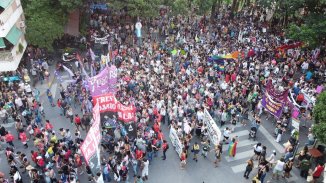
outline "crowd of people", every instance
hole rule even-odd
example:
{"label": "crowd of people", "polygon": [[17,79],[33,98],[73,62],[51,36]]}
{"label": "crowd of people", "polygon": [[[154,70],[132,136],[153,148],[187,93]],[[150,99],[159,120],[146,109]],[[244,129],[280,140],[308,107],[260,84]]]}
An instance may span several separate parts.
{"label": "crowd of people", "polygon": [[[149,166],[162,151],[162,160],[166,160],[166,151],[170,150],[167,135],[162,132],[163,125],[174,128],[182,144],[180,156],[180,168],[186,170],[188,158],[192,152],[194,162],[199,160],[198,153],[205,158],[213,151],[215,159],[212,163],[216,168],[221,160],[223,143],[229,144],[229,156],[236,156],[237,137],[231,137],[232,128],[222,126],[230,123],[247,125],[249,116],[252,118],[249,124],[258,130],[264,116],[270,121],[273,117],[265,111],[260,102],[266,85],[270,79],[279,90],[290,89],[294,94],[295,102],[302,104],[302,91],[308,93],[314,100],[318,94],[314,89],[325,82],[325,60],[320,56],[318,51],[303,50],[299,47],[282,50],[276,50],[281,45],[292,43],[284,37],[280,29],[275,29],[267,24],[265,11],[258,9],[244,9],[231,19],[231,12],[226,7],[216,18],[216,24],[210,24],[206,17],[170,17],[166,15],[150,20],[142,20],[143,28],[143,36],[141,40],[134,35],[134,23],[120,22],[118,17],[126,14],[120,12],[114,15],[111,11],[96,10],[92,12],[86,46],[90,49],[96,45],[94,37],[103,37],[109,34],[110,60],[118,69],[117,99],[125,103],[133,103],[137,110],[137,137],[131,140],[122,128],[115,128],[113,133],[104,130],[101,148],[102,172],[91,172],[91,168],[84,163],[80,147],[83,141],[82,131],[88,132],[91,124],[92,98],[83,81],[85,77],[81,71],[83,66],[86,72],[98,73],[105,66],[89,57],[84,58],[80,68],[74,69],[76,81],[67,86],[59,85],[60,97],[53,96],[50,89],[45,92],[52,107],[59,107],[61,116],[66,116],[74,127],[74,131],[64,128],[54,129],[51,121],[47,120],[43,105],[40,101],[40,92],[21,81],[5,83],[1,81],[1,104],[0,115],[2,122],[6,123],[9,115],[15,122],[16,132],[8,131],[4,126],[0,127],[0,135],[9,145],[4,149],[10,167],[11,179],[5,181],[4,175],[0,173],[0,182],[23,182],[21,173],[27,172],[32,183],[44,182],[49,183],[55,182],[72,183],[79,181],[78,177],[86,173],[90,182],[101,182],[101,176],[106,182],[115,181],[133,181],[141,183],[149,179]],[[275,151],[268,152],[263,144],[257,143],[254,148],[254,156],[247,161],[243,177],[248,178],[257,160],[259,169],[253,181],[263,183],[267,173],[272,169],[273,178],[277,179],[281,175],[288,179],[294,163],[294,143],[290,143],[286,148],[284,158],[278,159]],[[297,165],[300,169],[302,178],[313,174],[313,182],[320,177],[324,167],[321,162],[312,173],[307,146],[299,154]],[[208,128],[203,124],[204,110],[208,111],[223,131],[223,142],[213,145],[208,136]],[[282,133],[290,132],[291,106],[284,107],[282,118],[276,121],[276,142],[282,142]],[[213,55],[225,55],[237,51],[241,52],[237,59],[223,59],[223,69],[208,58]],[[41,82],[48,70],[46,62],[40,62],[29,71],[34,75],[33,69],[38,69],[37,73]],[[32,144],[36,149],[27,154],[15,150],[18,138],[27,150]],[[311,113],[312,105],[302,115]]]}

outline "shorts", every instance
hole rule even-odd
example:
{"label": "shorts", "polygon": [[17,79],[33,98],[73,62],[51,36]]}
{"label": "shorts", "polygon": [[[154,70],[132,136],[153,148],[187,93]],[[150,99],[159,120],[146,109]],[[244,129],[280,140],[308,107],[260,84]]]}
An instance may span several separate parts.
{"label": "shorts", "polygon": [[315,180],[321,178],[319,177],[313,176],[314,181]]}
{"label": "shorts", "polygon": [[229,137],[224,136],[225,139],[229,139]]}
{"label": "shorts", "polygon": [[282,170],[278,170],[274,168],[273,170],[273,174],[275,174],[280,175],[283,171]]}
{"label": "shorts", "polygon": [[259,156],[261,153],[262,152],[258,152],[254,150],[254,153]]}

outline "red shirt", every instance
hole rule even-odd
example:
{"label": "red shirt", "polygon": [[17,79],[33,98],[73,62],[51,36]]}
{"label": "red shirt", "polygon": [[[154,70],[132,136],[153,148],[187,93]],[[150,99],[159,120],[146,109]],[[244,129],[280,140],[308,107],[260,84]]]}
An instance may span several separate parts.
{"label": "red shirt", "polygon": [[27,141],[27,137],[25,133],[26,132],[23,132],[19,134],[19,136],[22,143],[23,141],[23,143]]}
{"label": "red shirt", "polygon": [[138,160],[142,158],[143,156],[143,152],[140,150],[136,150],[136,159]]}
{"label": "red shirt", "polygon": [[81,120],[79,116],[78,116],[76,117],[75,118],[75,123],[77,124],[81,124]]}
{"label": "red shirt", "polygon": [[231,76],[231,80],[232,82],[236,81],[236,74],[234,72]]}
{"label": "red shirt", "polygon": [[158,140],[163,140],[164,138],[164,136],[162,132],[158,132],[157,136]]}
{"label": "red shirt", "polygon": [[297,101],[300,102],[304,101],[304,95],[302,93],[297,96]]}
{"label": "red shirt", "polygon": [[46,123],[45,128],[47,131],[50,130],[54,129],[53,128],[53,125],[50,123]]}
{"label": "red shirt", "polygon": [[318,165],[316,168],[316,170],[314,174],[313,173],[313,177],[320,177],[322,173],[324,170],[324,166],[322,166]]}
{"label": "red shirt", "polygon": [[32,161],[36,162],[37,161],[36,156],[37,158],[38,154],[37,152],[34,152],[31,156]]}
{"label": "red shirt", "polygon": [[225,82],[228,83],[229,83],[230,79],[230,75],[228,74],[226,74],[225,78]]}
{"label": "red shirt", "polygon": [[6,142],[12,142],[14,140],[14,136],[12,134],[8,133],[9,134],[5,135],[5,138]]}
{"label": "red shirt", "polygon": [[154,132],[158,133],[160,129],[158,124],[156,122],[153,126]]}

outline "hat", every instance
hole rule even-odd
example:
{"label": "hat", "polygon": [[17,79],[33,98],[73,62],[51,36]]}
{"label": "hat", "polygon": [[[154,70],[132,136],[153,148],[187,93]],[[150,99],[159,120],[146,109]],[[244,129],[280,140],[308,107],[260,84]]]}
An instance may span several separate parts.
{"label": "hat", "polygon": [[41,156],[37,156],[36,159],[42,159],[42,157]]}
{"label": "hat", "polygon": [[274,151],[273,149],[273,153],[276,153],[275,149]]}
{"label": "hat", "polygon": [[34,169],[34,167],[30,165],[29,164],[26,168],[26,170],[30,171],[30,170]]}

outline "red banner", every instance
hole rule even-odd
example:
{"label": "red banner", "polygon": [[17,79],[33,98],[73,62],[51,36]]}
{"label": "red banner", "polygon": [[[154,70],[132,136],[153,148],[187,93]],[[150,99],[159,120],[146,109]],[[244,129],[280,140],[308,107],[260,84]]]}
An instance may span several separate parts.
{"label": "red banner", "polygon": [[[99,145],[102,138],[101,136],[100,123],[100,118],[99,105],[95,105],[95,106],[93,109],[93,123],[89,130],[85,139],[80,148],[85,160],[88,165],[93,164],[93,165],[100,162],[97,161],[98,157],[96,155],[98,154],[97,151],[99,152]],[[91,166],[92,169],[98,167],[96,166]]]}
{"label": "red banner", "polygon": [[122,122],[128,123],[132,121],[136,121],[136,108],[131,104],[127,106],[124,105],[119,102],[115,97],[113,93],[109,93],[107,94],[93,97],[93,101],[94,105],[99,104],[99,107],[100,113],[109,112],[116,112],[119,120],[124,121]]}
{"label": "red banner", "polygon": [[128,123],[132,121],[135,121],[136,119],[136,109],[133,105],[125,106],[119,102],[118,101],[117,107],[118,119],[126,123]]}

